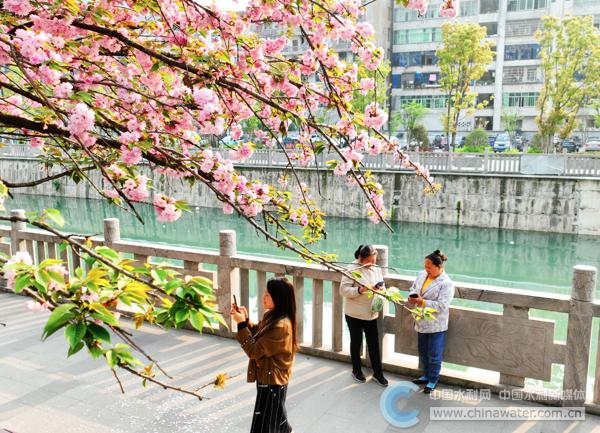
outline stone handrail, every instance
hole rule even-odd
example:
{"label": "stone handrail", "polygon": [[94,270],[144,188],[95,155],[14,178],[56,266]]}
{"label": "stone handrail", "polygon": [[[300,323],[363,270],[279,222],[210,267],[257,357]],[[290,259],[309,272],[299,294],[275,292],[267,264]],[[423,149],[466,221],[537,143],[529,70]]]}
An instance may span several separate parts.
{"label": "stone handrail", "polygon": [[[600,155],[570,154],[515,154],[491,153],[407,152],[411,159],[426,167],[432,172],[441,172],[470,174],[545,175],[569,176],[582,177],[600,177]],[[288,165],[288,159],[282,151],[273,149],[257,149],[248,160],[235,164],[241,166],[284,167]],[[366,155],[362,162],[365,168],[382,171],[407,171],[390,155]],[[16,158],[23,159],[36,158],[40,155],[40,151],[25,144],[9,144],[4,147],[0,147],[0,158]],[[319,154],[317,160],[308,164],[306,168],[325,168],[326,161],[340,159],[338,154]],[[224,149],[214,149],[218,151],[227,151]]]}
{"label": "stone handrail", "polygon": [[[483,376],[467,377],[457,371],[445,370],[441,380],[457,385],[483,388],[498,392],[525,387],[525,378],[550,381],[552,364],[564,364],[563,396],[550,398],[539,390],[527,390],[527,399],[555,405],[585,405],[590,412],[600,412],[600,350],[598,350],[594,394],[586,399],[587,375],[591,346],[592,318],[600,316],[600,302],[594,300],[597,270],[591,267],[575,266],[573,272],[573,287],[571,296],[456,282],[455,299],[502,305],[502,313],[453,305],[450,310],[450,325],[444,361],[494,372]],[[183,266],[172,265],[185,274],[205,276],[213,280],[220,311],[228,311],[232,296],[236,295],[241,305],[250,306],[249,286],[252,278],[257,282],[259,317],[263,312],[261,300],[269,275],[286,275],[293,279],[297,298],[298,330],[301,352],[347,362],[351,360],[343,342],[343,300],[339,293],[340,274],[315,264],[241,254],[237,252],[236,231],[226,230],[220,232],[219,252],[191,248],[121,240],[118,219],[106,219],[104,225],[104,236],[91,238],[94,245],[105,244],[141,262],[152,258],[183,261]],[[61,251],[57,247],[60,242],[56,236],[34,229],[26,228],[23,223],[12,223],[10,227],[0,226],[0,251],[9,254],[22,249],[28,251],[36,263],[48,257],[60,257],[69,264],[69,269],[86,265],[67,250]],[[408,355],[417,355],[412,316],[403,307],[391,312],[390,305],[386,305],[379,319],[380,341],[391,335],[396,337],[393,352]],[[530,308],[568,314],[567,339],[565,343],[554,342],[555,321],[529,317]],[[378,263],[384,271],[386,284],[407,291],[415,280],[411,277],[387,273],[388,246],[378,246]],[[382,344],[384,369],[401,374],[417,375],[416,365],[390,359],[386,344]],[[304,292],[309,282],[312,287],[312,335],[306,335],[304,327]],[[331,305],[331,330],[324,330],[323,311]],[[324,290],[327,285],[332,287],[332,301],[325,303]],[[223,326],[217,333],[231,338],[231,332]],[[331,336],[331,345],[324,345],[324,335]],[[24,216],[24,211],[11,211],[14,216]],[[204,269],[203,265],[217,266],[215,270]],[[226,317],[230,328],[234,324]]]}

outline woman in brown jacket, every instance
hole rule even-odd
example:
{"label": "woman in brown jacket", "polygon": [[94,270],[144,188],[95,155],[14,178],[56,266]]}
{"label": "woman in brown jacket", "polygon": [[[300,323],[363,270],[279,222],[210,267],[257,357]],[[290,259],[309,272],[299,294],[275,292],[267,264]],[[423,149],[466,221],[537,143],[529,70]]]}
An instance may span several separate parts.
{"label": "woman in brown jacket", "polygon": [[285,401],[294,355],[297,349],[296,326],[296,305],[293,285],[285,278],[273,278],[268,281],[262,302],[266,311],[261,321],[257,325],[248,321],[248,313],[245,307],[231,306],[231,316],[238,326],[237,339],[250,359],[248,367],[247,381],[257,383],[257,395],[251,429],[251,433],[291,433],[292,429],[288,422]]}

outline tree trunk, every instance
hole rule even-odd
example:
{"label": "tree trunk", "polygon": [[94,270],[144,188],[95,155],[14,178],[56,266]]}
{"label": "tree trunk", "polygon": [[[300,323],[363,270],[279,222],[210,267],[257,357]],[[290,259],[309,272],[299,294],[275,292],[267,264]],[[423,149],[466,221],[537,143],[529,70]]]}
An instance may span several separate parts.
{"label": "tree trunk", "polygon": [[542,151],[545,153],[553,153],[554,150],[553,135],[542,135],[541,140],[542,147]]}

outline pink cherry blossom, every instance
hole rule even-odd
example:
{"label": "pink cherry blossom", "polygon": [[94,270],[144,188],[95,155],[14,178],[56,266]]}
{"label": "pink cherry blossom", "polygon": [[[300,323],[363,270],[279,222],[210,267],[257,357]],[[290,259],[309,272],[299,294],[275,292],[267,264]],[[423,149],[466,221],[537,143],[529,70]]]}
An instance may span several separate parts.
{"label": "pink cherry blossom", "polygon": [[4,9],[17,15],[24,16],[29,14],[34,8],[28,0],[4,0],[3,5],[4,5]]}
{"label": "pink cherry blossom", "polygon": [[133,165],[137,165],[141,161],[142,157],[142,152],[140,148],[136,147],[130,149],[126,146],[124,144],[121,148],[121,159],[125,164],[130,166]]}
{"label": "pink cherry blossom", "polygon": [[157,213],[157,220],[163,222],[171,222],[175,221],[181,217],[182,211],[176,207],[175,200],[167,197],[163,195],[156,195],[153,201],[154,207]]}
{"label": "pink cherry blossom", "polygon": [[82,103],[78,103],[73,111],[69,117],[68,129],[71,134],[76,137],[81,136],[89,131],[93,128],[94,124],[94,113],[87,105]]}
{"label": "pink cherry blossom", "polygon": [[375,87],[375,83],[374,79],[370,78],[364,78],[360,80],[360,82],[361,94],[366,95],[367,95],[369,91],[373,90]]}
{"label": "pink cherry blossom", "polygon": [[445,0],[440,6],[439,13],[441,17],[456,17],[458,13],[459,7],[459,1],[457,0]]}
{"label": "pink cherry blossom", "polygon": [[51,304],[47,301],[46,301],[42,303],[37,301],[29,300],[27,301],[26,302],[26,306],[28,310],[35,313],[47,310],[51,307]]}
{"label": "pink cherry blossom", "polygon": [[379,108],[378,104],[372,101],[365,109],[365,118],[364,122],[366,126],[378,130],[384,125],[387,120],[388,116],[386,112]]}

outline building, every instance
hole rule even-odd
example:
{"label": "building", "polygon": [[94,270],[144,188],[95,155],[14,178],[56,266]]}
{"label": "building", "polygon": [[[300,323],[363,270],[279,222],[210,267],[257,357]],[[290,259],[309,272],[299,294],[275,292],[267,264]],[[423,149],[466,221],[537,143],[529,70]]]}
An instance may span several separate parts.
{"label": "building", "polygon": [[[454,21],[475,22],[485,27],[489,36],[496,44],[496,59],[487,72],[474,86],[479,95],[479,100],[492,100],[485,109],[477,110],[474,116],[464,117],[459,124],[459,132],[466,132],[478,127],[493,131],[502,131],[501,116],[504,111],[517,114],[522,117],[520,128],[526,133],[533,133],[538,129],[534,118],[537,114],[536,103],[542,83],[539,55],[540,48],[534,37],[535,32],[540,28],[542,16],[592,15],[597,28],[600,20],[600,0],[462,0],[459,15]],[[438,83],[439,75],[435,51],[442,39],[441,26],[448,18],[439,17],[439,0],[432,0],[425,17],[418,17],[417,12],[395,5],[393,11],[393,31],[391,55],[392,73],[391,110],[396,111],[406,102],[417,101],[431,109],[422,122],[429,131],[442,131],[441,117],[446,99],[440,91]],[[583,110],[584,130],[592,127],[593,121],[588,110]]]}

